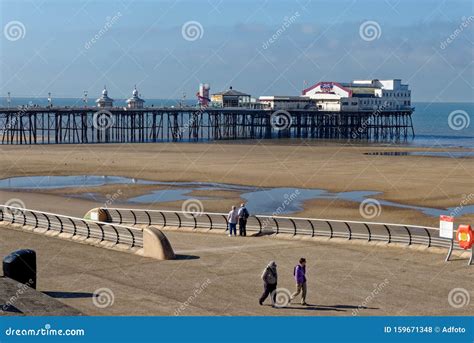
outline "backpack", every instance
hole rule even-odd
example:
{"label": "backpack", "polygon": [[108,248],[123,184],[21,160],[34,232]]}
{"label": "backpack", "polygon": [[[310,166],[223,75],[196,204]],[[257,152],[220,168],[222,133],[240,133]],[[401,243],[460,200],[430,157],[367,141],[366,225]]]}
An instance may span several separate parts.
{"label": "backpack", "polygon": [[243,218],[248,219],[249,215],[249,214],[248,210],[244,207],[242,211],[243,212],[242,215]]}

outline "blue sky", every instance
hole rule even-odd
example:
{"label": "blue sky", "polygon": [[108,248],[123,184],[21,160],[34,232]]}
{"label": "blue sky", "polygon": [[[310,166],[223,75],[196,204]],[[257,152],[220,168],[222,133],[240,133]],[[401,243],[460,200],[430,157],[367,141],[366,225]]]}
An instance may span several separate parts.
{"label": "blue sky", "polygon": [[[0,95],[4,97],[9,90],[13,96],[45,96],[50,91],[57,97],[80,97],[86,89],[92,98],[99,94],[105,83],[113,98],[128,98],[135,83],[144,98],[180,98],[184,91],[189,99],[195,95],[199,82],[211,83],[211,93],[231,86],[254,95],[299,94],[304,87],[319,81],[349,81],[353,79],[400,78],[411,85],[414,101],[472,101],[474,97],[474,13],[472,0],[366,0],[220,1],[216,0],[190,1],[72,1],[8,1],[0,0],[0,15],[3,34],[0,38]],[[185,38],[182,31],[183,25],[191,21],[197,26],[198,36]],[[20,22],[21,39],[17,39],[5,30],[13,22]],[[367,23],[376,29],[375,39],[360,34],[361,26]],[[462,32],[454,33],[464,24]]]}

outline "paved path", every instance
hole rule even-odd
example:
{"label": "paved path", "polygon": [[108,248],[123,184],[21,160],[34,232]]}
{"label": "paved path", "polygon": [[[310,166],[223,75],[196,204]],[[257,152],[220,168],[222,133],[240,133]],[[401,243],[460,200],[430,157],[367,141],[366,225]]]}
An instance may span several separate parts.
{"label": "paved path", "polygon": [[[30,248],[36,250],[38,258],[38,290],[47,292],[61,302],[77,309],[87,315],[343,315],[471,315],[474,311],[474,300],[462,308],[455,308],[448,303],[448,293],[455,288],[463,288],[472,293],[474,274],[463,259],[445,264],[443,255],[406,249],[331,242],[316,242],[277,239],[270,237],[229,237],[217,234],[165,232],[180,259],[170,261],[159,261],[130,254],[93,247],[21,231],[0,228],[0,257],[18,248]],[[301,256],[307,257],[308,264],[308,308],[295,304],[281,309],[258,305],[257,300],[262,290],[260,275],[265,265],[271,260],[276,260],[279,266],[280,287],[293,290],[292,272],[294,264]],[[91,297],[98,289],[103,289],[99,297]]]}
{"label": "paved path", "polygon": [[[65,316],[74,316],[81,315],[80,311],[65,304],[55,299],[49,295],[38,291],[27,286],[5,277],[0,277],[0,315],[13,315],[42,316],[54,316],[58,315]],[[72,296],[82,296],[85,294],[77,293]],[[56,296],[59,294],[52,294]]]}

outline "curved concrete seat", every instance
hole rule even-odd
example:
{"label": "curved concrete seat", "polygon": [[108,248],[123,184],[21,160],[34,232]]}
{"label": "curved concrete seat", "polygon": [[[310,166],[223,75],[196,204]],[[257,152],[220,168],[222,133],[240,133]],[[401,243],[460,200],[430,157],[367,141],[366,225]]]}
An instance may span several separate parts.
{"label": "curved concrete seat", "polygon": [[171,245],[169,241],[163,232],[155,227],[150,226],[143,229],[143,256],[155,258],[161,260],[166,260],[175,259],[175,254]]}
{"label": "curved concrete seat", "polygon": [[84,217],[84,219],[96,221],[105,222],[111,222],[111,219],[109,214],[107,210],[103,208],[94,208],[89,211],[88,211]]}

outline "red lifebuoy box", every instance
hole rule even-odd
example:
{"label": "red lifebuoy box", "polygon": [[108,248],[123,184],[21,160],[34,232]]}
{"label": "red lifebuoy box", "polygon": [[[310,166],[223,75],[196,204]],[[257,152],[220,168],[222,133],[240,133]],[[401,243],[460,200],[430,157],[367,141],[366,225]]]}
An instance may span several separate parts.
{"label": "red lifebuoy box", "polygon": [[466,250],[471,248],[473,246],[474,242],[474,233],[472,230],[470,225],[459,225],[456,235],[457,240],[460,247]]}

